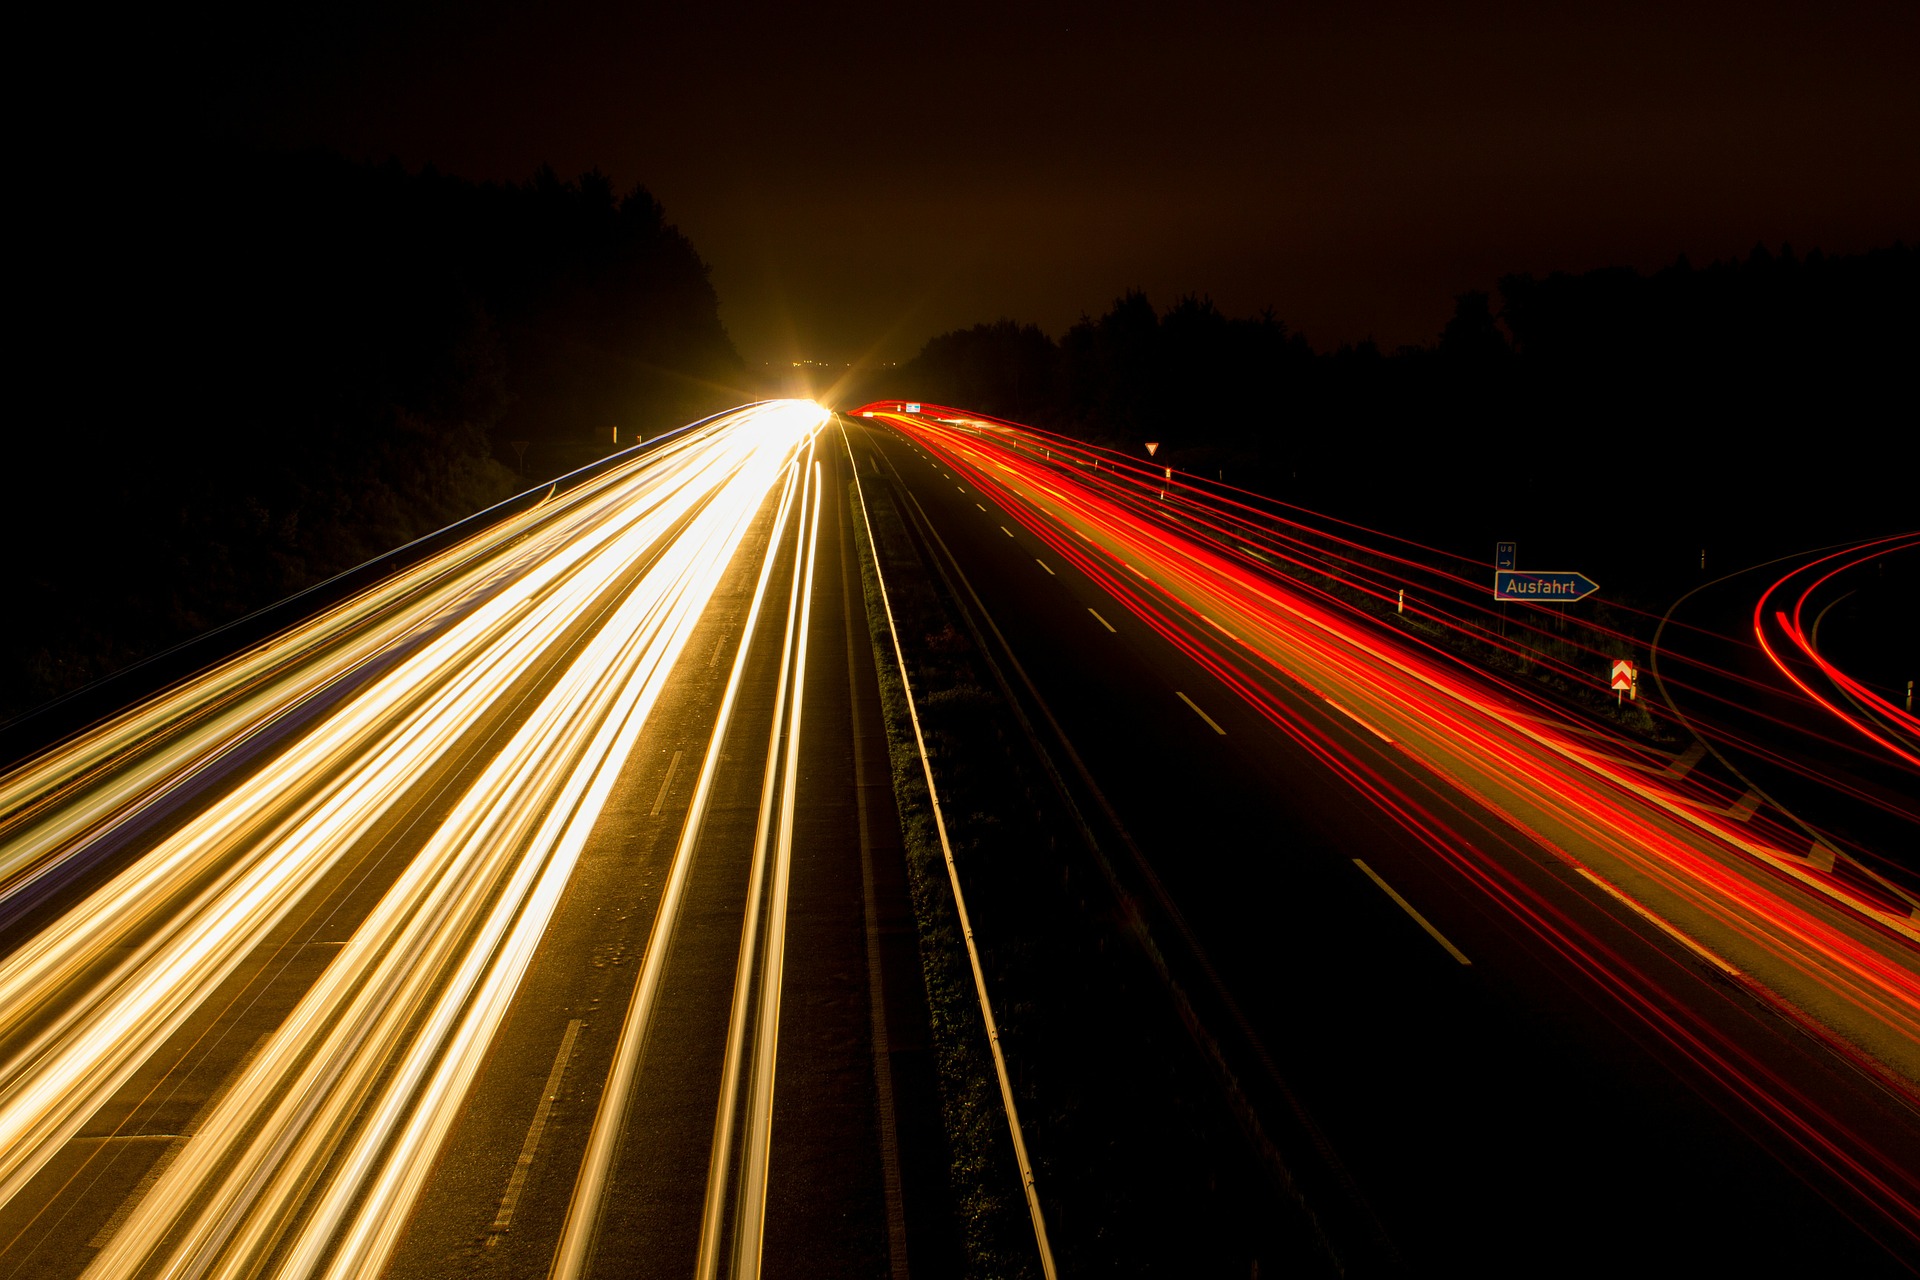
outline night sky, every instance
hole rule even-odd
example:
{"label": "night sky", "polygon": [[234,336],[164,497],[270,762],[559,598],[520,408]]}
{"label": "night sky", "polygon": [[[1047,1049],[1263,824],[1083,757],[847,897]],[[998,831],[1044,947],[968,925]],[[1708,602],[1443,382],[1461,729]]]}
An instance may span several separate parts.
{"label": "night sky", "polygon": [[305,5],[161,24],[133,37],[140,102],[114,97],[163,146],[231,141],[324,147],[478,178],[523,179],[544,161],[566,176],[596,166],[622,186],[645,182],[712,265],[726,324],[747,361],[905,359],[932,333],[1004,315],[1058,332],[1135,286],[1164,306],[1184,292],[1205,293],[1234,315],[1267,306],[1320,347],[1371,336],[1384,346],[1432,340],[1459,290],[1492,287],[1499,274],[1743,255],[1757,242],[1848,252],[1920,236],[1920,6],[1895,1],[1844,4],[1366,5],[923,4],[855,6]]}

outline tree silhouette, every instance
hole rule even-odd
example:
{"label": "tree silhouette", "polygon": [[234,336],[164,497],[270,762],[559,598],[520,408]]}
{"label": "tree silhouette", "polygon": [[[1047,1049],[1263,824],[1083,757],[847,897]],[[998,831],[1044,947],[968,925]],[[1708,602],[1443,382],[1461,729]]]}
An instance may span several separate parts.
{"label": "tree silhouette", "polygon": [[25,311],[61,318],[61,342],[48,342],[34,375],[60,414],[16,417],[7,443],[22,477],[0,533],[25,552],[10,591],[13,623],[0,638],[0,719],[460,518],[525,484],[605,454],[605,423],[674,425],[745,399],[741,364],[722,328],[706,265],[642,187],[622,195],[597,171],[568,182],[544,167],[526,183],[485,184],[310,151],[198,157],[54,243]]}
{"label": "tree silhouette", "polygon": [[[1434,344],[1385,353],[1368,341],[1317,354],[1269,310],[1250,318],[1225,317],[1206,296],[1184,295],[1162,314],[1138,290],[1122,294],[1100,317],[1081,317],[1057,342],[1010,321],[932,338],[915,361],[873,382],[873,393],[980,407],[1134,451],[1147,438],[1163,443],[1158,459],[1199,476],[1230,473],[1240,483],[1422,536],[1475,544],[1525,528],[1563,531],[1635,566],[1679,564],[1678,545],[1703,534],[1785,548],[1803,530],[1826,536],[1912,518],[1910,491],[1920,440],[1911,427],[1914,354],[1920,347],[1920,275],[1914,250],[1898,245],[1851,256],[1759,248],[1743,259],[1695,267],[1684,256],[1651,275],[1625,268],[1500,278],[1496,293],[1463,291]],[[1035,400],[1033,370],[1052,364],[1048,393]]]}

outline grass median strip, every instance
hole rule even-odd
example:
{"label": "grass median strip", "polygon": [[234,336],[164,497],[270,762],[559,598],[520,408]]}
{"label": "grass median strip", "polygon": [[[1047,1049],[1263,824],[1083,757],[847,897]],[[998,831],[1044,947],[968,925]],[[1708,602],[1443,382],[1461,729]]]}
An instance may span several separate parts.
{"label": "grass median strip", "polygon": [[[1160,974],[1133,942],[1138,917],[1102,876],[1099,858],[1008,691],[964,595],[944,569],[944,546],[912,496],[912,478],[862,475],[868,528],[855,492],[849,491],[883,703],[937,1065],[953,1195],[968,1276],[1038,1275],[1033,1236],[1026,1231],[1008,1127],[993,1096],[978,1007],[969,1009],[966,958],[945,871],[964,884],[976,953],[986,979],[1050,1240],[1062,1274],[1332,1274],[1324,1241],[1238,1125],[1240,1112],[1222,1104],[1211,1061],[1195,1054],[1184,1006],[1169,1007]],[[932,782],[953,860],[946,863],[926,795]],[[895,627],[889,629],[870,558],[876,550]],[[910,714],[924,735],[927,778],[922,776]],[[918,711],[907,709],[901,664]]]}
{"label": "grass median strip", "polygon": [[[1005,1173],[1012,1162],[992,1058],[975,998],[965,930],[948,889],[938,825],[911,726],[906,689],[891,640],[860,493],[848,486],[889,746],[891,771],[901,823],[940,1080],[943,1120],[951,1150],[951,1183],[970,1277],[1037,1275],[1030,1240],[1023,1240],[1021,1198]],[[925,580],[902,574],[890,599],[897,625],[908,634],[952,635],[952,629]],[[924,698],[937,724],[989,701],[989,695],[954,662],[937,689]],[[915,555],[890,496],[876,489],[872,495],[875,538],[883,541],[882,553],[897,564]],[[928,733],[928,753],[936,759],[957,749],[937,726]]]}

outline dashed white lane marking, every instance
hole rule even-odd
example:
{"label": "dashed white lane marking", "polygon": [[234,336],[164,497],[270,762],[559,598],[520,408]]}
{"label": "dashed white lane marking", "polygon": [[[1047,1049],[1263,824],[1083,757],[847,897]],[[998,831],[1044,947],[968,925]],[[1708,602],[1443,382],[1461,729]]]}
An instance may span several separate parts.
{"label": "dashed white lane marking", "polygon": [[1224,736],[1226,731],[1183,692],[1176,691],[1176,695],[1184,702],[1210,727],[1219,735]]}
{"label": "dashed white lane marking", "polygon": [[985,513],[986,509],[983,504],[976,502],[976,507]]}
{"label": "dashed white lane marking", "polygon": [[1110,633],[1115,632],[1116,629],[1101,615],[1095,610],[1089,607],[1088,612],[1094,616]]}
{"label": "dashed white lane marking", "polygon": [[1462,965],[1470,965],[1471,961],[1411,904],[1361,859],[1355,857],[1354,864],[1361,870],[1456,960]]}
{"label": "dashed white lane marking", "polygon": [[1058,576],[1044,560],[1036,558],[1036,562],[1052,576]]}
{"label": "dashed white lane marking", "polygon": [[1739,977],[1739,971],[1722,959],[1643,906],[1636,902],[1595,874],[1583,867],[1575,867],[1579,874],[1604,892],[1698,956],[1730,976]]}
{"label": "dashed white lane marking", "polygon": [[1392,746],[1394,740],[1372,724],[1355,713],[1330,698],[1322,698],[1328,705],[1388,744]]}
{"label": "dashed white lane marking", "polygon": [[1229,639],[1239,642],[1239,637],[1211,617],[1204,615],[1200,615],[1203,620]]}
{"label": "dashed white lane marking", "polygon": [[656,816],[660,814],[674,776],[682,756],[682,751],[676,749],[673,753],[648,816]]}
{"label": "dashed white lane marking", "polygon": [[582,1019],[571,1019],[568,1024],[525,1140],[497,1213],[490,1228],[489,1245],[493,1244],[501,1233],[508,1231],[515,1208],[536,1154],[539,1143],[572,1053],[572,1048],[583,1023]]}
{"label": "dashed white lane marking", "polygon": [[1010,529],[1005,526],[1000,526],[1002,530],[1009,538],[1013,538],[1015,536]]}

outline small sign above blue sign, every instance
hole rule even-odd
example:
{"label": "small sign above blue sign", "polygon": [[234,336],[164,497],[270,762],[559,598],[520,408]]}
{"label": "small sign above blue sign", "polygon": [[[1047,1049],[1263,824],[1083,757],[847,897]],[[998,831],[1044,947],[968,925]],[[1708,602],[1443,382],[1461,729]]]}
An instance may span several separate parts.
{"label": "small sign above blue sign", "polygon": [[1495,570],[1494,594],[1497,599],[1537,603],[1561,603],[1583,599],[1599,590],[1599,585],[1578,572]]}
{"label": "small sign above blue sign", "polygon": [[1517,568],[1516,542],[1498,542],[1496,546],[1496,558],[1495,563],[1496,569],[1511,570]]}

